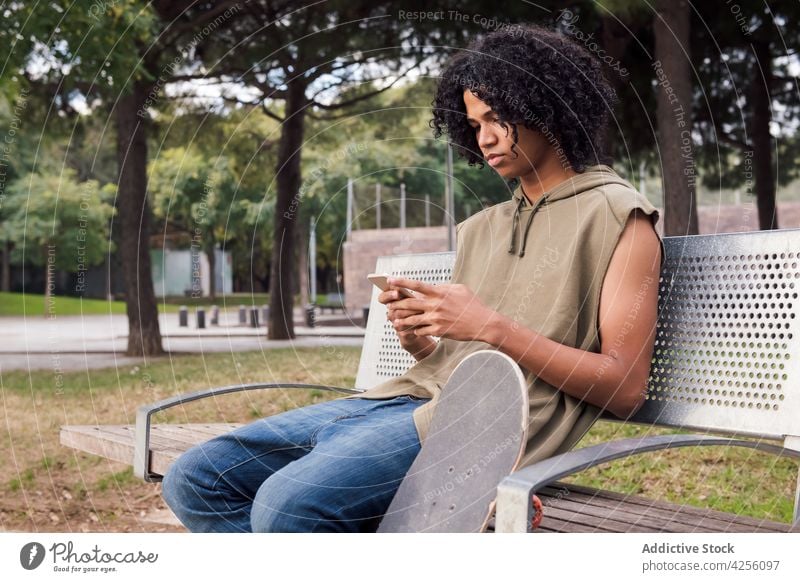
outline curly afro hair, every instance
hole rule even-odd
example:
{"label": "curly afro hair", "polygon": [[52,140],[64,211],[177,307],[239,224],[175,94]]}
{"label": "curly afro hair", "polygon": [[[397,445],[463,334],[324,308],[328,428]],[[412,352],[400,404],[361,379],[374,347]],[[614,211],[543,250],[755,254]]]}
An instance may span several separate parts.
{"label": "curly afro hair", "polygon": [[483,160],[474,130],[467,122],[463,92],[468,89],[493,109],[503,127],[512,129],[514,145],[518,140],[518,124],[542,133],[551,144],[576,172],[580,172],[603,159],[602,138],[617,96],[603,73],[601,63],[582,47],[558,32],[531,24],[508,26],[479,39],[450,60],[438,83],[433,102],[433,118],[430,123],[436,139],[446,132],[458,152],[469,164],[483,166]]}

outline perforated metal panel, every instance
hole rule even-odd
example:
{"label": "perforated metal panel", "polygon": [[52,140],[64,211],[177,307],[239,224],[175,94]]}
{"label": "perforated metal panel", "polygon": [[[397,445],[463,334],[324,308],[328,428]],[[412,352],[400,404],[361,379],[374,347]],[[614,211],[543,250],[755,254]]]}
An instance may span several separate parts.
{"label": "perforated metal panel", "polygon": [[[402,348],[394,328],[386,318],[386,307],[377,301],[380,291],[374,287],[363,349],[356,381],[356,388],[368,389],[393,377],[401,375],[417,361]],[[378,258],[375,272],[411,278],[434,284],[449,283],[455,258],[455,252],[442,252],[411,255],[387,256]]]}
{"label": "perforated metal panel", "polygon": [[800,286],[800,229],[665,238],[666,259],[659,283],[659,316],[647,400],[633,421],[691,428],[713,429],[775,438],[800,432],[798,369],[799,348],[797,323],[798,293]]}

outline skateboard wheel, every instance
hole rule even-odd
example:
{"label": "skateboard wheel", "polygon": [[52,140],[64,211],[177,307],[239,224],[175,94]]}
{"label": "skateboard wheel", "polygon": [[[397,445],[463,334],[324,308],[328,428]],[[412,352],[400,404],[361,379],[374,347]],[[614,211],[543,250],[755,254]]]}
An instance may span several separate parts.
{"label": "skateboard wheel", "polygon": [[534,514],[531,520],[531,525],[530,529],[535,530],[540,524],[542,520],[543,516],[543,505],[541,501],[537,495],[533,494],[532,497],[532,503],[534,511]]}

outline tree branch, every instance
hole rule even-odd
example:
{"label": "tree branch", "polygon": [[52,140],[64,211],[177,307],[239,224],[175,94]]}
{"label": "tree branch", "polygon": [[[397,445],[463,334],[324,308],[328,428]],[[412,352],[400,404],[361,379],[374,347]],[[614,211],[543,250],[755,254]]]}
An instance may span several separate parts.
{"label": "tree branch", "polygon": [[262,110],[266,115],[279,122],[282,123],[286,120],[282,117],[281,117],[269,110],[266,104],[266,100],[262,100],[261,104]]}
{"label": "tree branch", "polygon": [[742,150],[747,150],[753,148],[750,145],[737,139],[736,138],[720,132],[721,133],[717,133],[717,139],[719,143],[723,143]]}
{"label": "tree branch", "polygon": [[[311,104],[324,110],[334,110],[348,107],[356,103],[369,99],[386,91],[392,87],[402,78],[412,70],[421,65],[422,61],[418,61],[415,63],[401,74],[396,76],[396,78],[387,86],[341,102],[333,104],[324,104],[314,101],[310,101]],[[372,82],[379,79],[371,79],[370,82]],[[380,79],[384,79],[388,77],[383,77]]]}
{"label": "tree branch", "polygon": [[165,38],[169,33],[172,37],[167,41],[157,42],[155,47],[156,51],[165,49],[174,45],[181,36],[187,31],[194,30],[212,20],[232,7],[241,4],[236,0],[229,0],[220,4],[204,13],[195,19],[179,26],[167,28],[159,38]]}
{"label": "tree branch", "polygon": [[261,107],[264,114],[280,123],[284,123],[285,119],[279,116],[267,108],[266,101],[265,99],[261,99],[254,101],[243,101],[237,98],[223,95],[221,97],[224,101],[252,107]]}

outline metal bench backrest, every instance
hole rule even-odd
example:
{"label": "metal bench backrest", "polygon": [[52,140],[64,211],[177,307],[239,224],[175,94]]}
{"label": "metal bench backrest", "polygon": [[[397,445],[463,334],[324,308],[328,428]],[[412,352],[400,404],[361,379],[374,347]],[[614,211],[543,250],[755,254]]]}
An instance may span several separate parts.
{"label": "metal bench backrest", "polygon": [[[393,327],[386,318],[386,307],[377,301],[380,291],[374,286],[361,357],[355,387],[366,390],[391,378],[401,375],[417,361],[402,348]],[[455,258],[455,252],[441,252],[409,255],[383,256],[378,258],[375,272],[411,278],[434,284],[449,283]]]}
{"label": "metal bench backrest", "polygon": [[[657,330],[646,402],[630,421],[645,424],[750,436],[779,440],[791,437],[785,446],[798,449],[800,430],[800,332],[797,319],[800,288],[800,229],[663,238],[667,257],[659,281],[659,301]],[[385,307],[377,302],[378,291],[374,289],[356,387],[366,389],[406,371],[416,361],[401,348],[392,326],[387,322]],[[379,257],[375,271],[416,278],[433,284],[450,281],[455,252]]]}

